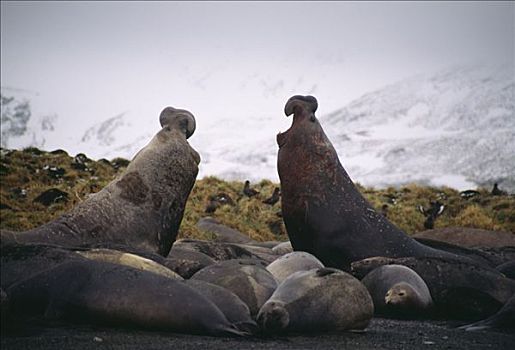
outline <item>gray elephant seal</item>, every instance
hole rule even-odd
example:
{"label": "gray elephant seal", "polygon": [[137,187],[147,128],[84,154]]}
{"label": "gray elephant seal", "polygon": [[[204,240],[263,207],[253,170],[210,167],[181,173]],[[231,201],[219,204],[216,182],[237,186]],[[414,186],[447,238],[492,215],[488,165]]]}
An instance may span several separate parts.
{"label": "gray elephant seal", "polygon": [[211,283],[195,279],[185,280],[186,284],[194,289],[216,305],[223,313],[226,317],[228,321],[237,326],[238,329],[253,333],[257,332],[257,325],[252,318],[248,307],[237,295],[225,288]]}
{"label": "gray elephant seal", "polygon": [[362,279],[362,283],[366,286],[374,302],[375,313],[396,317],[406,317],[410,318],[424,316],[428,316],[430,310],[433,304],[432,297],[426,284],[422,278],[413,270],[403,265],[385,265],[371,271]]}
{"label": "gray elephant seal", "polygon": [[260,261],[252,259],[234,259],[220,262],[206,267],[195,274],[190,278],[215,284],[225,288],[237,295],[249,308],[252,316],[256,315],[259,309],[272,294],[276,288],[277,284],[274,277],[268,272]]}
{"label": "gray elephant seal", "polygon": [[316,257],[308,253],[298,251],[290,253],[284,255],[269,264],[266,268],[275,278],[278,284],[282,283],[287,277],[296,272],[301,271],[305,271],[317,268],[323,268],[324,266]]}
{"label": "gray elephant seal", "polygon": [[70,261],[11,285],[6,291],[9,298],[9,314],[14,324],[19,324],[28,318],[38,316],[44,320],[55,319],[75,322],[121,326],[127,326],[186,333],[218,335],[245,335],[228,321],[224,315],[214,304],[192,288],[181,281],[122,265],[90,260]]}
{"label": "gray elephant seal", "polygon": [[482,267],[464,262],[437,258],[417,257],[397,258],[374,257],[352,263],[353,275],[359,278],[363,277],[373,270],[381,266],[393,264],[406,266],[415,271],[424,281],[428,287],[434,303],[436,315],[441,317],[474,321],[488,317],[497,312],[511,297],[515,292],[515,281],[508,278],[493,268]]}
{"label": "gray elephant seal", "polygon": [[200,158],[197,152],[188,144],[187,139],[195,131],[195,120],[192,114],[185,110],[168,107],[161,112],[160,121],[162,128],[154,137],[147,146],[138,152],[125,171],[116,179],[99,192],[90,196],[67,213],[55,220],[32,230],[13,234],[2,233],[2,239],[14,240],[21,243],[27,242],[56,244],[66,246],[79,246],[108,243],[119,244],[151,252],[166,256],[176,238],[183,215],[185,204],[197,176]]}
{"label": "gray elephant seal", "polygon": [[283,217],[289,238],[294,249],[311,253],[321,260],[324,265],[349,270],[351,262],[374,256],[404,257],[409,256],[427,256],[456,257],[456,255],[427,247],[415,241],[375,210],[360,193],[344,169],[333,146],[315,116],[318,105],[317,100],[312,96],[297,96],[292,97],[287,101],[284,111],[287,116],[293,115],[293,125],[285,132],[277,135],[277,142],[279,147],[277,164],[281,185],[282,198],[281,203]]}
{"label": "gray elephant seal", "polygon": [[365,286],[358,280],[349,274],[339,270],[330,268],[323,268],[297,272],[289,276],[277,289],[270,298],[261,308],[257,317],[258,323],[265,332],[309,332],[355,330],[361,330],[367,326],[373,315],[373,302]]}

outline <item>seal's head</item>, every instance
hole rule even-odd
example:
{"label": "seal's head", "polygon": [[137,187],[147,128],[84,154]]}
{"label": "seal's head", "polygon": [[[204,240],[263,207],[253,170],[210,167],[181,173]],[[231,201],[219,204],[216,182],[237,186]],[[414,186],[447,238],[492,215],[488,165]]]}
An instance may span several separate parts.
{"label": "seal's head", "polygon": [[288,100],[285,106],[284,111],[287,116],[294,115],[294,119],[298,119],[304,117],[308,117],[313,123],[316,119],[314,114],[318,107],[318,103],[315,97],[308,95],[309,96],[295,95]]}
{"label": "seal's head", "polygon": [[409,307],[417,304],[416,300],[418,295],[411,285],[402,282],[396,284],[390,288],[387,292],[385,296],[385,304],[390,307],[394,307],[400,309]]}
{"label": "seal's head", "polygon": [[165,107],[159,116],[160,123],[163,128],[167,127],[178,130],[188,138],[193,134],[196,128],[196,124],[194,116],[190,112],[186,110],[180,109],[176,109],[172,107]]}
{"label": "seal's head", "polygon": [[277,301],[267,301],[261,308],[257,316],[257,321],[263,330],[269,332],[277,332],[283,330],[288,327],[289,321],[289,314],[285,307],[284,303]]}
{"label": "seal's head", "polygon": [[318,107],[318,103],[315,97],[309,96],[295,95],[288,100],[284,108],[284,112],[287,117],[293,114],[293,120],[292,127],[286,131],[277,135],[277,141],[280,148],[286,143],[287,135],[294,129],[316,130],[320,129],[315,116],[315,112]]}

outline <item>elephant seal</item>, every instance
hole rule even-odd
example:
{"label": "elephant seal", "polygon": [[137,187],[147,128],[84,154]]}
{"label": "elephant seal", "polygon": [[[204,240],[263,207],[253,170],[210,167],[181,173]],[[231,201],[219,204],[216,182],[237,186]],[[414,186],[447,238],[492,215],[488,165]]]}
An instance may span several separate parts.
{"label": "elephant seal", "polygon": [[465,227],[444,227],[446,228],[441,228],[419,232],[413,235],[414,238],[423,238],[446,242],[468,248],[491,248],[509,246],[515,246],[515,236],[513,233],[505,231],[494,231]]}
{"label": "elephant seal", "polygon": [[289,253],[291,253],[293,250],[292,245],[290,241],[285,241],[287,242],[282,242],[278,244],[272,248],[272,252],[278,255],[283,255]]}
{"label": "elephant seal", "polygon": [[256,258],[258,257],[248,250],[236,244],[221,242],[208,241],[192,239],[181,239],[176,242],[171,250],[170,255],[172,255],[175,249],[189,250],[203,253],[208,256],[217,261],[229,260],[231,259]]}
{"label": "elephant seal", "polygon": [[122,174],[99,192],[91,195],[67,213],[57,219],[39,227],[25,232],[15,233],[13,239],[18,242],[47,243],[65,246],[82,246],[103,243],[114,243],[136,248],[166,256],[176,238],[183,215],[185,204],[197,176],[200,158],[197,152],[186,141],[195,131],[195,119],[191,113],[185,110],[168,107],[161,112],[159,119],[162,127],[146,147],[139,151]]}
{"label": "elephant seal", "polygon": [[423,279],[414,270],[402,265],[384,265],[373,270],[364,277],[361,282],[366,286],[373,300],[375,313],[389,316],[405,318],[411,318],[423,316],[428,316],[433,303],[431,295],[427,286]]}
{"label": "elephant seal", "polygon": [[495,269],[476,265],[464,262],[440,258],[424,257],[390,258],[386,257],[373,257],[352,263],[352,274],[358,278],[363,278],[371,271],[381,266],[393,264],[406,266],[415,271],[427,285],[434,302],[436,316],[441,316],[446,318],[468,320],[474,321],[488,317],[497,312],[510,298],[515,292],[515,281],[508,278]]}
{"label": "elephant seal", "polygon": [[165,277],[178,279],[180,280],[184,279],[180,275],[168,268],[152,260],[133,254],[111,249],[89,249],[91,250],[76,251],[76,253],[88,259],[92,260],[108,262],[132,267],[140,270],[147,271],[161,275]]}
{"label": "elephant seal", "polygon": [[282,283],[287,277],[296,272],[310,270],[316,268],[323,268],[324,266],[316,257],[308,253],[304,252],[297,251],[290,253],[286,254],[277,259],[268,265],[266,268],[274,277],[278,284]]}
{"label": "elephant seal", "polygon": [[257,330],[257,325],[252,318],[248,307],[237,295],[225,288],[211,283],[195,279],[185,280],[186,284],[194,289],[216,305],[223,313],[226,317],[228,321],[236,325],[238,329],[247,331],[254,334]]}
{"label": "elephant seal", "polygon": [[261,308],[257,317],[258,323],[264,331],[272,333],[281,332],[309,332],[328,331],[361,330],[367,326],[373,315],[373,302],[365,286],[358,280],[346,272],[331,268],[324,268],[296,272],[288,277],[276,290],[270,298]]}
{"label": "elephant seal", "polygon": [[199,271],[190,278],[216,284],[229,290],[235,294],[248,306],[252,316],[256,315],[259,309],[272,294],[277,286],[275,279],[260,261],[252,259],[236,259],[219,262],[209,266]]}
{"label": "elephant seal", "polygon": [[172,248],[168,256],[161,264],[167,267],[177,273],[184,278],[188,279],[195,273],[205,267],[214,264],[216,261],[209,256],[203,253],[197,251],[172,247]]}
{"label": "elephant seal", "polygon": [[508,329],[515,330],[515,293],[509,300],[497,313],[486,319],[467,325],[458,328],[468,331],[478,331],[490,329]]}
{"label": "elephant seal", "polygon": [[85,259],[81,261],[72,261],[64,263],[14,284],[6,290],[9,300],[9,314],[15,323],[37,315],[45,320],[65,320],[75,322],[121,326],[127,326],[186,333],[218,335],[245,335],[228,321],[222,312],[210,301],[181,281],[122,265]]}
{"label": "elephant seal", "polygon": [[319,104],[313,96],[296,96],[292,97],[287,101],[284,111],[287,116],[294,114],[291,128],[277,135],[278,151],[278,170],[281,186],[283,219],[294,250],[306,251],[314,255],[322,261],[324,265],[349,270],[351,262],[374,256],[404,257],[409,256],[443,256],[458,258],[453,254],[439,251],[425,246],[413,240],[372,207],[360,193],[349,177],[339,160],[336,152],[314,114]]}
{"label": "elephant seal", "polygon": [[211,233],[215,236],[213,241],[232,243],[239,243],[244,244],[254,242],[256,242],[252,239],[239,231],[227,226],[222,224],[215,219],[211,217],[203,217],[197,222],[196,226],[202,231]]}

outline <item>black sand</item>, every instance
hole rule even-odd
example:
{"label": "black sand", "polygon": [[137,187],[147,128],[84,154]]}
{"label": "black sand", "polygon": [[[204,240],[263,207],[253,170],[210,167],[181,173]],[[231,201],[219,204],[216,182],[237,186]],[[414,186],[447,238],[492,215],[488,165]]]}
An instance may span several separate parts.
{"label": "black sand", "polygon": [[375,318],[365,333],[353,333],[349,332],[315,335],[300,335],[242,338],[231,338],[202,336],[124,329],[116,329],[81,326],[60,325],[55,327],[32,326],[24,331],[17,333],[1,334],[1,350],[16,349],[73,349],[77,350],[88,349],[193,349],[197,350],[206,349],[214,350],[219,349],[227,350],[232,349],[350,349],[354,350],[369,349],[461,349],[465,350],[482,349],[515,349],[515,331],[493,331],[467,332],[455,328],[463,323],[444,321],[404,321]]}

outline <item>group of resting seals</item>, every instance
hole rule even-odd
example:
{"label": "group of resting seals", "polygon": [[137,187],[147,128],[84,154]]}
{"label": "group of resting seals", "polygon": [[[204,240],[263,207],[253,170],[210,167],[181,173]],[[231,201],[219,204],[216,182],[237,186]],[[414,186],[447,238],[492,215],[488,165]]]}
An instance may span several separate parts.
{"label": "group of resting seals", "polygon": [[[183,240],[174,245],[187,199],[197,176],[200,156],[186,141],[195,131],[195,119],[189,111],[168,107],[164,109],[159,117],[162,128],[147,146],[138,153],[124,172],[106,187],[75,207],[72,211],[49,223],[27,232],[1,231],[1,302],[2,324],[19,326],[29,317],[124,325],[180,332],[219,335],[243,335],[263,332],[298,332],[365,329],[374,313],[404,317],[429,317],[435,308],[441,311],[462,299],[462,304],[443,316],[473,320],[490,317],[498,311],[500,315],[486,320],[474,329],[508,324],[513,312],[514,281],[495,268],[499,263],[506,264],[512,255],[487,253],[451,245],[427,245],[411,238],[374,210],[358,191],[343,168],[333,147],[315,116],[317,101],[313,96],[292,96],[285,105],[285,114],[293,116],[292,128],[276,137],[279,146],[278,163],[282,197],[282,213],[291,243],[271,245],[248,241],[228,242],[210,242]],[[217,223],[208,220],[201,225],[220,230]],[[225,237],[237,237],[233,231]]]}

